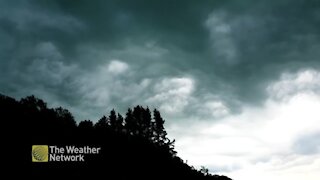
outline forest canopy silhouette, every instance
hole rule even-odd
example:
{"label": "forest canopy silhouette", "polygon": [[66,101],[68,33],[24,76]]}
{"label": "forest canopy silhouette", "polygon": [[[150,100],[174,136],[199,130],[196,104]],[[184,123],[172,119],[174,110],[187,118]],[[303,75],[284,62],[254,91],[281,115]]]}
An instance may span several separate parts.
{"label": "forest canopy silhouette", "polygon": [[[12,141],[20,147],[14,148],[17,152],[10,152],[19,155],[15,157],[19,161],[25,161],[14,168],[22,168],[28,171],[30,177],[41,177],[45,176],[56,177],[70,177],[89,178],[98,177],[102,179],[169,179],[173,178],[230,180],[230,178],[223,176],[210,174],[207,168],[203,167],[199,170],[189,165],[179,158],[174,148],[174,140],[170,140],[164,127],[165,121],[162,117],[160,112],[156,109],[151,110],[147,107],[138,106],[128,109],[124,116],[112,109],[109,114],[103,116],[95,123],[90,120],[84,120],[77,123],[72,114],[68,110],[61,107],[55,108],[48,108],[46,103],[42,100],[33,96],[28,96],[18,101],[13,98],[0,94],[0,111],[3,122],[8,123],[5,127],[11,127],[10,134],[15,134]],[[30,154],[32,145],[42,145],[40,144],[61,146],[68,145],[101,147],[101,153],[94,155],[89,155],[85,162],[64,162],[32,163]]]}

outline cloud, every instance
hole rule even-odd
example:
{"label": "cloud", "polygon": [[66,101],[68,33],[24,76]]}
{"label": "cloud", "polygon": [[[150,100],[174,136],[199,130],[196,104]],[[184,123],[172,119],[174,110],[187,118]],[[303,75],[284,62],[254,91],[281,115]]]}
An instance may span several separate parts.
{"label": "cloud", "polygon": [[[59,49],[51,42],[41,42],[33,46],[28,47],[28,51],[20,54],[21,58],[21,64],[15,61],[11,62],[13,64],[8,64],[8,68],[12,70],[6,75],[6,79],[2,79],[4,81],[20,82],[18,83],[10,83],[15,87],[20,90],[19,94],[29,93],[29,94],[41,91],[41,92],[50,91],[59,91],[57,88],[63,87],[68,80],[70,78],[75,75],[77,70],[77,66],[73,64],[71,65],[65,63],[64,58]],[[14,66],[16,68],[11,68]],[[49,89],[46,88],[49,87]]]}
{"label": "cloud", "polygon": [[38,57],[36,58],[48,58],[52,60],[52,61],[57,60],[61,60],[63,57],[61,53],[57,48],[52,42],[42,42],[36,45],[34,55]]}
{"label": "cloud", "polygon": [[210,117],[220,118],[229,114],[229,109],[223,102],[219,101],[205,101],[203,106],[201,107],[200,112],[201,113],[208,115]]}
{"label": "cloud", "polygon": [[191,78],[187,78],[185,77],[183,78],[166,78],[161,81],[154,86],[154,89],[155,95],[154,95],[146,100],[147,103],[155,104],[159,104],[159,108],[167,114],[169,115],[170,114],[181,113],[188,104],[189,104],[192,93],[194,89],[194,82]]}
{"label": "cloud", "polygon": [[281,80],[275,83],[267,88],[268,93],[273,97],[277,99],[281,99],[292,96],[293,95],[302,92],[313,92],[318,94],[320,91],[320,74],[318,71],[311,69],[307,69],[309,70],[302,70],[301,72],[297,73],[286,73],[282,74],[281,79]]}
{"label": "cloud", "polygon": [[312,132],[314,133],[307,134],[303,136],[298,138],[299,139],[295,141],[292,148],[293,148],[296,153],[304,155],[315,154],[320,154],[320,132]]}
{"label": "cloud", "polygon": [[[1,36],[5,45],[0,45],[0,50],[2,59],[1,64],[3,77],[10,77],[13,70],[32,62],[35,56],[59,61],[68,66],[77,66],[82,73],[97,70],[99,66],[107,68],[106,64],[111,60],[117,60],[130,65],[131,70],[139,72],[129,79],[137,84],[144,79],[162,80],[166,78],[181,77],[192,77],[196,82],[197,90],[192,93],[192,97],[189,101],[194,101],[190,106],[200,109],[200,105],[195,104],[203,101],[207,95],[215,97],[209,100],[218,103],[222,103],[231,114],[241,112],[242,104],[255,105],[261,105],[268,95],[265,91],[266,83],[273,80],[285,70],[289,71],[312,66],[317,70],[318,44],[317,28],[313,25],[317,16],[313,16],[318,10],[310,8],[310,3],[295,2],[290,4],[290,8],[286,8],[287,1],[280,3],[254,2],[237,3],[202,1],[203,2],[148,3],[125,1],[112,1],[95,3],[83,2],[70,2],[56,1],[49,3],[37,3],[33,1],[20,1],[16,3],[2,2],[1,21],[3,25],[0,29]],[[53,52],[50,42],[59,51],[60,55],[53,53],[58,57],[50,57],[44,50],[42,55],[34,51],[33,47],[43,48]],[[3,87],[2,92],[11,94],[15,96],[21,96],[16,87]],[[65,98],[63,93],[54,95],[65,99],[70,104],[76,105],[76,97]],[[153,89],[148,86],[145,93],[150,99]],[[128,101],[128,105],[141,102],[132,98],[132,102]],[[204,109],[211,109],[207,99]],[[311,10],[304,14],[300,7]],[[83,11],[80,7],[86,7],[88,11]],[[121,102],[114,105],[121,107]],[[233,7],[238,7],[237,12]],[[162,9],[167,9],[165,14]],[[174,7],[180,7],[178,11]],[[289,23],[295,20],[297,23]],[[211,116],[209,111],[207,115]]]}
{"label": "cloud", "polygon": [[52,11],[48,8],[41,8],[29,1],[19,1],[13,4],[6,2],[2,2],[3,7],[7,7],[2,9],[0,15],[0,19],[6,19],[14,24],[17,29],[21,31],[28,32],[35,32],[37,28],[41,28],[41,29],[45,28],[58,29],[66,32],[71,33],[76,30],[83,29],[85,26],[81,21],[76,18],[69,15],[64,12],[58,11]]}
{"label": "cloud", "polygon": [[[87,115],[82,117],[90,116],[95,118],[92,120],[97,120],[98,118],[112,109],[117,105],[120,112],[128,108],[128,102],[132,102],[138,97],[140,97],[142,92],[149,84],[149,80],[145,78],[145,79],[135,81],[131,77],[136,73],[130,69],[130,65],[122,61],[118,60],[110,60],[105,64],[95,68],[93,71],[85,71],[78,75],[78,79],[74,79],[74,84],[77,88],[77,92],[82,98],[82,102],[81,104],[82,108],[87,109]],[[121,104],[126,104],[122,108]],[[100,112],[97,115],[97,110]]]}
{"label": "cloud", "polygon": [[234,42],[232,35],[233,28],[227,21],[227,13],[221,11],[219,12],[215,12],[211,13],[205,23],[205,25],[208,29],[210,33],[210,37],[212,42],[213,54],[217,54],[214,56],[218,59],[217,60],[230,65],[236,64],[239,59],[237,56],[238,56],[238,51],[235,43]]}
{"label": "cloud", "polygon": [[123,73],[128,70],[129,66],[125,63],[117,60],[113,60],[109,63],[108,67],[108,71],[113,74],[119,74]]}
{"label": "cloud", "polygon": [[[299,172],[308,171],[310,180],[317,179],[320,171],[319,167],[320,160],[318,135],[320,131],[319,120],[320,95],[314,92],[299,89],[300,91],[290,95],[284,99],[274,99],[272,95],[265,101],[262,107],[245,106],[241,114],[235,115],[228,115],[217,121],[186,121],[184,126],[171,125],[169,132],[171,136],[176,137],[177,141],[176,146],[180,156],[191,164],[198,166],[204,165],[210,167],[212,172],[217,172],[228,175],[232,178],[239,179],[257,178],[262,179],[299,179],[304,178],[305,174]],[[290,78],[286,79],[286,83],[290,84],[295,89],[301,86],[301,83],[296,83],[297,79],[306,83],[317,83],[307,74],[310,73],[316,75],[320,72],[310,69],[302,71],[290,75],[298,78]],[[284,73],[278,80],[269,84],[269,87],[273,87],[283,82]],[[284,89],[274,89],[273,93],[277,94]]]}
{"label": "cloud", "polygon": [[[205,96],[194,93],[198,90],[197,83],[198,79],[195,79],[191,77],[168,77],[161,80],[155,79],[152,90],[154,91],[149,92],[150,96],[145,101],[146,104],[152,105],[157,108],[158,108],[164,113],[166,117],[171,118],[177,120],[179,119],[185,121],[188,119],[193,119],[190,117],[214,118],[220,118],[229,114],[230,110],[222,99],[220,99],[209,93],[208,92]],[[168,123],[174,123],[173,121]],[[189,114],[191,112],[194,114]]]}

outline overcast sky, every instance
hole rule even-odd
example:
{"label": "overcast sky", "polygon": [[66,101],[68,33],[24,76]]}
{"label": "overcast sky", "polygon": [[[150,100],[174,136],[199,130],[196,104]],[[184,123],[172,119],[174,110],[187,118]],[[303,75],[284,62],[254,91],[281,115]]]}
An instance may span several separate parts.
{"label": "overcast sky", "polygon": [[179,156],[195,167],[203,165],[209,168],[212,173],[224,174],[236,180],[248,180],[252,179],[267,180],[319,180],[320,172],[320,0],[251,0],[171,1],[167,0],[75,1],[8,0],[0,2],[0,93],[18,98],[33,94],[45,100],[50,107],[62,106],[70,110],[78,121],[86,119],[97,120],[113,108],[121,112],[135,105],[147,105],[152,108],[159,108],[166,121],[166,125],[170,137],[176,139],[176,146]]}

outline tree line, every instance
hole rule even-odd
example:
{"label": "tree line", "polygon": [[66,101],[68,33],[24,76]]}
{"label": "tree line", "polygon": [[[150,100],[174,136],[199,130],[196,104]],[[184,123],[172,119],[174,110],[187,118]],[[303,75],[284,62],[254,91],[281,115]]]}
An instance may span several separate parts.
{"label": "tree line", "polygon": [[[68,110],[61,107],[55,108],[48,108],[47,104],[42,100],[33,96],[28,96],[18,101],[13,98],[0,94],[0,116],[5,125],[1,126],[7,128],[7,137],[14,144],[10,146],[8,154],[14,154],[14,156],[10,156],[9,162],[24,160],[27,163],[19,163],[14,165],[14,169],[18,170],[20,165],[24,172],[27,169],[30,173],[30,177],[39,177],[48,176],[60,178],[65,177],[78,178],[82,179],[83,177],[102,179],[106,178],[117,179],[169,179],[173,178],[182,179],[203,179],[230,180],[230,178],[223,176],[210,174],[208,170],[204,167],[198,170],[192,166],[190,166],[177,156],[177,152],[174,149],[174,140],[168,139],[164,124],[166,123],[158,109],[151,110],[147,107],[138,106],[128,109],[124,116],[112,109],[109,114],[102,117],[95,123],[90,120],[85,120],[77,123],[72,115]],[[89,156],[88,160],[84,163],[67,163],[63,164],[55,163],[40,164],[31,162],[30,151],[31,146],[36,144],[59,145],[87,145],[98,146],[102,148],[102,153],[96,156]],[[12,157],[17,158],[17,160],[12,159]]]}

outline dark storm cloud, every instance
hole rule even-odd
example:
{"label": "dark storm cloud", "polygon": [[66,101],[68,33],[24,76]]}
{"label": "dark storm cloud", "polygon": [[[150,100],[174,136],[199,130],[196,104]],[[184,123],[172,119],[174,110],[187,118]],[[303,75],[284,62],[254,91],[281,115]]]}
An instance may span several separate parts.
{"label": "dark storm cloud", "polygon": [[[189,108],[201,108],[201,104],[208,99],[218,102],[207,102],[208,107],[217,108],[219,113],[226,111],[236,112],[242,104],[258,104],[266,98],[265,89],[267,84],[278,77],[283,71],[292,71],[308,67],[319,68],[319,26],[320,20],[319,5],[317,1],[240,1],[97,1],[31,1],[2,1],[0,15],[0,46],[1,92],[10,95],[18,97],[34,94],[48,100],[51,104],[68,106],[75,112],[82,113],[81,118],[97,118],[105,109],[114,107],[123,109],[136,103],[158,105],[156,99],[160,97],[167,98],[176,97],[175,106],[186,106],[189,102]],[[108,69],[111,62],[122,62],[128,65],[127,74],[112,74]],[[155,88],[162,84],[172,85],[177,82],[182,87],[173,87],[174,92],[179,92],[181,96],[177,97],[171,90],[165,89],[161,93]],[[202,110],[199,115],[207,116]],[[87,113],[83,114],[85,108]]]}
{"label": "dark storm cloud", "polygon": [[[318,11],[319,5],[314,2],[299,1],[261,2],[262,1],[250,4],[237,4],[228,10],[228,8],[217,11],[213,11],[207,22],[207,26],[211,29],[213,48],[209,49],[212,53],[206,67],[214,69],[211,72],[221,78],[223,82],[227,82],[232,85],[231,92],[243,101],[251,101],[256,102],[265,96],[263,90],[268,81],[275,78],[284,71],[292,71],[304,67],[308,67],[312,66],[318,68],[319,60],[316,58],[320,55],[316,49],[319,47],[319,16]],[[223,49],[219,49],[221,44]],[[230,50],[230,54],[225,54]],[[230,11],[230,9],[235,9],[234,11]]]}

